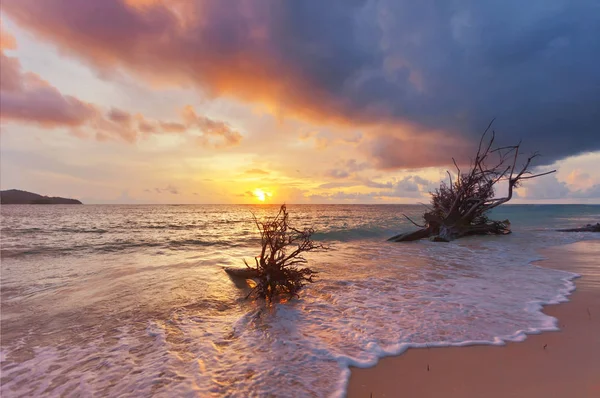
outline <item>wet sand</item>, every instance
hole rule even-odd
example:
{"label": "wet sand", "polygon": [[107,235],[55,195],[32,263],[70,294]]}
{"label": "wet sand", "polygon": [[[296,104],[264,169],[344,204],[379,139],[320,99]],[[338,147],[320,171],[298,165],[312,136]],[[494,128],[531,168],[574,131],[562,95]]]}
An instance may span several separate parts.
{"label": "wet sand", "polygon": [[569,298],[569,302],[545,307],[544,312],[558,319],[560,331],[528,336],[525,341],[510,343],[504,346],[481,346],[410,349],[400,356],[384,358],[375,367],[366,369],[352,368],[347,394],[348,398],[359,397],[367,398],[394,397],[529,397],[571,397],[575,398],[600,397],[600,239],[546,249],[540,253],[546,258],[536,264],[541,266],[575,272],[583,276],[575,280],[576,290]]}

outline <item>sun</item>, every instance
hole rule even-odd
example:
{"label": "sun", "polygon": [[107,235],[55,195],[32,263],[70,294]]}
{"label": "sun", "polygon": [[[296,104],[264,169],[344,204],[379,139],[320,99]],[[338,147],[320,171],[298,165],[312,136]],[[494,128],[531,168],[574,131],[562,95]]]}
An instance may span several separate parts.
{"label": "sun", "polygon": [[265,201],[266,197],[269,196],[270,196],[261,189],[258,188],[253,191],[254,196],[260,201]]}
{"label": "sun", "polygon": [[266,192],[259,188],[257,188],[252,192],[256,198],[262,202],[263,202],[268,198],[266,197],[270,197],[272,195],[268,192]]}

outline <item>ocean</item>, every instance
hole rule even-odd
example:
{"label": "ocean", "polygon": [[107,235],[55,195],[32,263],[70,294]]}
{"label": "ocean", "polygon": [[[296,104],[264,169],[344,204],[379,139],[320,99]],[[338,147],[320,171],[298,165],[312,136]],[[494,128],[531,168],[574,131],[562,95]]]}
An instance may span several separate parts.
{"label": "ocean", "polygon": [[259,253],[259,237],[252,218],[276,215],[277,205],[161,205],[1,206],[1,397],[61,396],[254,397],[307,397],[344,396],[350,366],[371,367],[383,356],[401,354],[406,348],[478,344],[498,344],[525,339],[526,334],[556,329],[556,319],[541,313],[541,305],[566,301],[576,274],[537,267],[538,249],[595,237],[591,234],[558,232],[554,229],[585,225],[600,220],[600,205],[509,205],[496,209],[491,217],[511,220],[513,233],[507,236],[471,237],[448,243],[419,242],[389,243],[385,238],[413,228],[401,213],[417,218],[424,207],[408,205],[288,205],[293,226],[316,228],[315,238],[330,246],[328,251],[309,254],[310,266],[319,272],[317,282],[304,287],[298,299],[267,306],[262,302],[245,300],[247,290],[237,286],[222,269],[226,266],[239,266]]}

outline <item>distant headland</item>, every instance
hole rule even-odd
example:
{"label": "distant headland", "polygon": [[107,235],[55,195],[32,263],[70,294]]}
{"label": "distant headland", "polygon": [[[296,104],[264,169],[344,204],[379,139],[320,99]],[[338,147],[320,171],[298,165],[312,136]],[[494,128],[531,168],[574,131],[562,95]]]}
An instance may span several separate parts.
{"label": "distant headland", "polygon": [[8,190],[0,191],[0,203],[4,205],[7,204],[82,204],[81,201],[74,199],[58,197],[53,197],[43,196],[38,194],[20,190],[12,189]]}

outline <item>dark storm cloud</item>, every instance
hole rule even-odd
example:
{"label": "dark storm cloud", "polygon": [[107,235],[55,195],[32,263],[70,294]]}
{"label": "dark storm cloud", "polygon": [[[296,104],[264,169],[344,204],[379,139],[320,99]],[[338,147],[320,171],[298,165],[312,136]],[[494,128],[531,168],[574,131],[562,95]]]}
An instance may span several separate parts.
{"label": "dark storm cloud", "polygon": [[[245,101],[264,102],[318,123],[387,126],[371,137],[365,149],[380,168],[439,166],[439,155],[450,156],[447,152],[461,148],[438,139],[420,156],[416,156],[407,141],[417,142],[435,132],[465,139],[477,137],[493,116],[502,143],[524,139],[526,148],[541,150],[544,162],[600,148],[600,2],[596,0],[419,1],[382,0],[364,1],[156,1],[138,5],[136,1],[110,0],[95,3],[85,0],[3,0],[3,11],[18,23],[105,72],[121,67],[177,83],[192,82],[212,94],[234,96]],[[401,126],[412,125],[414,132],[407,138]]]}

